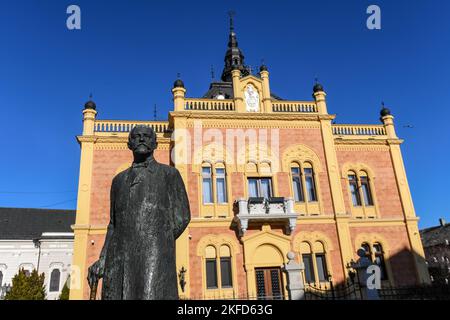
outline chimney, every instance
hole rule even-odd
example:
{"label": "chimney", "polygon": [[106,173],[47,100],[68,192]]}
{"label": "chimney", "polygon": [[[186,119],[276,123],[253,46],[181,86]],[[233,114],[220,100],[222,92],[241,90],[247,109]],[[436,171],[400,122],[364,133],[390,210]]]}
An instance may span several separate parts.
{"label": "chimney", "polygon": [[444,218],[440,218],[439,220],[441,228],[442,226],[443,228],[446,224],[446,222]]}

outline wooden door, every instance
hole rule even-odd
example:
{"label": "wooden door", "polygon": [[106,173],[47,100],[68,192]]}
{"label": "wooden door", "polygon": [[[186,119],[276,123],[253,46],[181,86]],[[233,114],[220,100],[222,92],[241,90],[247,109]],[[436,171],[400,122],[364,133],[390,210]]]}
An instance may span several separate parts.
{"label": "wooden door", "polygon": [[258,299],[264,299],[273,300],[271,299],[279,300],[283,299],[283,295],[282,276],[280,268],[258,268],[254,270],[256,274],[257,296]]}

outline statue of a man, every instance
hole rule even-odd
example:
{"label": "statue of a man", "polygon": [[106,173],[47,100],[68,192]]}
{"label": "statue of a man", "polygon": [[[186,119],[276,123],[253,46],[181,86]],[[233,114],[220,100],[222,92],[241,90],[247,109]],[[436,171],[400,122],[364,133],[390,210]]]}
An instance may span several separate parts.
{"label": "statue of a man", "polygon": [[190,221],[190,213],[189,204],[184,184],[178,170],[173,167],[161,164],[154,160],[153,153],[157,146],[156,133],[148,126],[137,126],[129,133],[128,146],[133,153],[134,161],[130,168],[118,174],[112,181],[110,200],[110,222],[108,226],[105,243],[98,261],[89,268],[88,275],[88,281],[91,288],[95,285],[99,278],[103,278],[102,291],[102,300],[121,300],[178,299],[175,247],[175,241],[182,233]]}

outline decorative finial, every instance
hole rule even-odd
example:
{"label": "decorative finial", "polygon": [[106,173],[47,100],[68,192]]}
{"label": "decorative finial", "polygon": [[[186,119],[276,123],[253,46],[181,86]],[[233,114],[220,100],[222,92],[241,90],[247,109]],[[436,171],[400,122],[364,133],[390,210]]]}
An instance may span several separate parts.
{"label": "decorative finial", "polygon": [[96,105],[94,101],[93,103],[93,96],[91,92],[89,96],[89,100],[85,105],[85,109],[90,109],[94,110],[96,109]]}
{"label": "decorative finial", "polygon": [[154,121],[158,120],[157,119],[157,106],[158,105],[154,104]]}
{"label": "decorative finial", "polygon": [[315,84],[313,88],[313,92],[315,93],[320,91],[324,91],[324,90],[323,86],[319,83],[317,75],[314,80],[315,80]]}
{"label": "decorative finial", "polygon": [[265,62],[264,58],[262,59],[261,60],[260,72],[263,71],[268,71],[268,69],[266,65],[265,66]]}
{"label": "decorative finial", "polygon": [[234,13],[236,12],[232,10],[228,12],[228,14],[230,18],[230,32],[234,32],[234,23],[233,18],[236,13]]}
{"label": "decorative finial", "polygon": [[382,108],[380,112],[381,117],[385,117],[386,116],[391,115],[391,111],[387,108],[386,107],[384,101],[382,101],[381,104],[382,104]]}
{"label": "decorative finial", "polygon": [[180,79],[181,75],[178,71],[177,75],[177,79]]}

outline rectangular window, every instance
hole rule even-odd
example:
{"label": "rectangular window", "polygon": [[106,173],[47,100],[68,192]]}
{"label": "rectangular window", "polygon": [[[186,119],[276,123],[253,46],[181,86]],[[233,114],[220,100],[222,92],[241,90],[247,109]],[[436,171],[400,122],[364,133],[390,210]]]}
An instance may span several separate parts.
{"label": "rectangular window", "polygon": [[262,197],[267,198],[272,197],[272,185],[271,178],[249,178],[248,181],[248,189],[249,197]]}
{"label": "rectangular window", "polygon": [[59,291],[60,279],[60,272],[58,269],[54,269],[51,273],[50,280],[50,286],[49,291],[51,292],[55,292]]}
{"label": "rectangular window", "polygon": [[218,288],[217,278],[217,274],[216,259],[206,259],[206,275],[207,289],[214,289]]}
{"label": "rectangular window", "polygon": [[260,180],[261,188],[261,196],[265,198],[268,198],[272,196],[271,187],[271,179],[269,178],[264,178]]}
{"label": "rectangular window", "polygon": [[383,254],[382,248],[380,244],[374,244],[375,257],[375,261],[374,262],[380,267],[381,275],[381,280],[387,280],[388,278],[386,267]]}
{"label": "rectangular window", "polygon": [[355,175],[349,175],[348,177],[349,181],[349,185],[352,198],[353,206],[361,206],[361,201],[358,189],[357,180]]}
{"label": "rectangular window", "polygon": [[303,191],[302,185],[301,183],[300,168],[291,168],[292,178],[293,187],[294,193],[294,197],[296,202],[304,202]]}
{"label": "rectangular window", "polygon": [[221,168],[217,168],[219,169],[216,169],[216,185],[217,199],[217,203],[227,203],[226,179],[225,174],[225,169]]}
{"label": "rectangular window", "polygon": [[258,183],[257,179],[248,179],[248,187],[249,197],[258,197]]}
{"label": "rectangular window", "polygon": [[312,202],[317,201],[317,194],[316,194],[314,178],[313,169],[311,168],[306,168],[304,169],[305,177],[305,182],[308,195],[308,201]]}
{"label": "rectangular window", "polygon": [[310,254],[302,254],[302,259],[304,264],[305,270],[304,268],[305,274],[305,280],[307,283],[311,283],[315,281],[314,270],[312,258],[312,255]]}
{"label": "rectangular window", "polygon": [[373,206],[373,201],[371,193],[369,181],[367,176],[361,176],[360,179],[361,183],[361,187],[364,199],[364,204],[367,206]]}
{"label": "rectangular window", "polygon": [[328,273],[326,263],[326,259],[324,254],[316,254],[316,261],[318,276],[319,281],[322,282],[328,281]]}
{"label": "rectangular window", "polygon": [[213,193],[212,189],[211,168],[209,167],[203,167],[202,170],[202,177],[203,181],[202,182],[203,200],[203,204],[208,204],[213,203],[213,196],[212,198]]}
{"label": "rectangular window", "polygon": [[220,258],[221,268],[221,284],[223,288],[227,288],[232,287],[232,281],[231,262],[231,258],[229,257],[223,257],[225,258]]}

